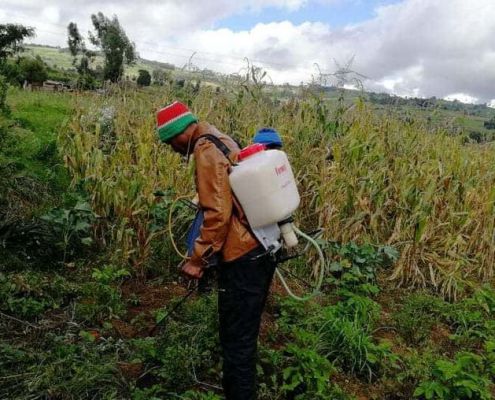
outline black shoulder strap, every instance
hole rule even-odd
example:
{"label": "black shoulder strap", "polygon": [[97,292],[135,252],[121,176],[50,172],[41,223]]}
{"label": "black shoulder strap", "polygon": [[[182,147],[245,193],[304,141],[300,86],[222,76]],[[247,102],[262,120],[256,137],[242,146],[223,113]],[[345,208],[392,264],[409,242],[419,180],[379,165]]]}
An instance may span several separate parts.
{"label": "black shoulder strap", "polygon": [[231,151],[218,137],[212,134],[204,134],[200,136],[199,136],[196,142],[196,144],[199,139],[204,138],[208,140],[214,144],[224,155],[227,159],[231,165],[236,165],[231,159],[230,157]]}

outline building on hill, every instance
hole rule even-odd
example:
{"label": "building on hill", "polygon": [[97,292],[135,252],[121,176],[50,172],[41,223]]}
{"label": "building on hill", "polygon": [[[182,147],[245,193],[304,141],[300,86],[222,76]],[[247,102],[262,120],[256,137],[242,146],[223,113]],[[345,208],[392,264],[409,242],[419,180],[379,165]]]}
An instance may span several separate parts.
{"label": "building on hill", "polygon": [[58,81],[48,80],[44,82],[43,83],[42,90],[49,91],[63,91],[71,89],[70,85],[66,83]]}
{"label": "building on hill", "polygon": [[51,91],[55,92],[66,91],[72,91],[73,89],[71,85],[67,83],[63,82],[50,80],[47,80],[43,82],[35,82],[29,83],[25,81],[23,86],[24,90],[35,91],[41,90],[44,91]]}

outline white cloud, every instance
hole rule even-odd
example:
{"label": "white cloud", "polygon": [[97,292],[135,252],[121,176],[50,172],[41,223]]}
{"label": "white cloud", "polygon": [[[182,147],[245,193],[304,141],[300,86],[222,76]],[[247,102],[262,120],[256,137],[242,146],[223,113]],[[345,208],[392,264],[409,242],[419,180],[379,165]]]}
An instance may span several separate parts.
{"label": "white cloud", "polygon": [[402,96],[415,97],[422,97],[420,87],[424,74],[424,67],[421,65],[416,65],[395,71],[391,74],[375,82],[369,81],[367,83],[369,90],[379,91],[384,89],[388,92]]}
{"label": "white cloud", "polygon": [[259,12],[268,6],[295,11],[312,1],[328,4],[355,0],[213,0],[206,2],[202,0],[132,1],[128,0],[116,1],[77,0],[63,3],[59,0],[44,0],[42,6],[32,0],[2,0],[0,22],[17,21],[38,27],[37,43],[65,45],[65,27],[69,21],[76,21],[84,33],[90,28],[89,14],[99,10],[108,15],[116,14],[143,57],[163,60],[183,65],[194,50],[198,51],[193,60],[198,66],[228,72],[236,72],[244,65],[242,58],[247,57],[268,69],[271,77],[276,82],[293,82],[308,81],[317,71],[313,65],[317,62],[323,71],[335,71],[334,58],[342,63],[355,55],[353,69],[371,78],[365,82],[365,87],[372,90],[392,92],[402,96],[444,97],[454,94],[462,94],[485,103],[495,98],[495,8],[492,0],[406,0],[377,9],[374,17],[364,22],[335,29],[324,23],[308,22],[297,25],[287,21],[255,25],[250,30],[238,31],[217,28],[218,22],[227,16],[249,12]]}
{"label": "white cloud", "polygon": [[455,93],[444,97],[445,100],[453,101],[456,100],[461,102],[464,103],[474,104],[479,102],[479,99],[477,98],[464,93]]}
{"label": "white cloud", "polygon": [[60,9],[54,6],[49,6],[42,9],[41,15],[42,19],[50,23],[54,24],[58,24],[59,23],[60,15]]}
{"label": "white cloud", "polygon": [[495,99],[493,99],[487,103],[488,107],[495,108]]}

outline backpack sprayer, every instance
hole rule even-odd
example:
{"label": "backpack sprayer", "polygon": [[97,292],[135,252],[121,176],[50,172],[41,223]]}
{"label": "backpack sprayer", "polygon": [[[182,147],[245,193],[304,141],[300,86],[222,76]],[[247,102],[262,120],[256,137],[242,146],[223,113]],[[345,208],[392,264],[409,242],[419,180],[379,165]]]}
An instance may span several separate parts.
{"label": "backpack sprayer", "polygon": [[276,273],[285,289],[291,297],[302,301],[310,299],[319,293],[324,278],[325,268],[325,259],[322,251],[317,242],[294,225],[292,215],[300,205],[300,198],[293,172],[286,153],[278,149],[268,149],[264,144],[256,143],[241,150],[238,157],[238,164],[233,166],[229,175],[229,179],[232,190],[242,207],[253,232],[268,253],[274,255],[283,247],[289,249],[299,245],[297,235],[306,240],[317,249],[320,261],[317,284],[312,293],[303,297],[298,296],[293,293],[277,267]]}
{"label": "backpack sprayer", "polygon": [[[265,144],[255,143],[241,150],[239,154],[237,163],[231,163],[231,169],[229,179],[232,191],[241,205],[253,232],[266,251],[266,254],[275,257],[282,248],[290,249],[298,245],[298,236],[305,240],[317,250],[320,262],[316,286],[310,294],[300,297],[293,293],[277,267],[276,273],[287,293],[296,300],[306,301],[320,293],[320,289],[324,278],[326,262],[322,251],[315,239],[301,231],[294,225],[292,215],[297,209],[300,203],[300,198],[293,172],[286,153],[278,149],[268,149]],[[188,246],[190,251],[199,232],[203,217],[201,209],[197,214],[187,238]],[[230,149],[214,135],[202,135],[213,143],[229,159]],[[174,242],[171,230],[171,219],[169,219],[169,231],[174,249],[184,258],[188,257],[180,252]],[[173,215],[171,210],[169,216]]]}

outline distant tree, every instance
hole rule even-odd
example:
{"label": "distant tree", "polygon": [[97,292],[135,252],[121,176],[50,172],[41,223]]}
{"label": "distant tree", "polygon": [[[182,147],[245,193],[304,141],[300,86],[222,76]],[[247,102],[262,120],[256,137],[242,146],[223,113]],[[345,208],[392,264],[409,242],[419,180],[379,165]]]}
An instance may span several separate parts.
{"label": "distant tree", "polygon": [[22,78],[30,83],[35,82],[43,82],[48,78],[48,74],[47,69],[45,64],[39,55],[35,58],[22,58],[19,64]]}
{"label": "distant tree", "polygon": [[95,56],[95,52],[87,49],[85,42],[79,31],[76,23],[70,22],[67,27],[68,33],[68,42],[69,50],[73,58],[72,64],[74,65],[78,73],[77,87],[81,89],[94,89],[96,86],[96,73],[91,68],[91,64]]}
{"label": "distant tree", "polygon": [[482,133],[478,131],[471,131],[468,134],[468,136],[471,140],[473,142],[480,143],[485,141],[485,137],[484,137],[483,133]]}
{"label": "distant tree", "polygon": [[495,130],[495,116],[488,121],[485,121],[484,124],[484,126],[486,129]]}
{"label": "distant tree", "polygon": [[151,82],[151,76],[148,70],[141,69],[137,72],[139,73],[137,80],[137,84],[141,86],[150,86]]}
{"label": "distant tree", "polygon": [[73,65],[75,66],[79,73],[86,73],[91,72],[90,65],[96,55],[94,51],[87,49],[85,42],[83,38],[80,34],[76,23],[70,22],[67,28],[68,30],[68,42],[69,50],[73,58]]}
{"label": "distant tree", "polygon": [[169,73],[161,69],[154,69],[152,72],[152,80],[154,84],[162,86],[170,77]]}
{"label": "distant tree", "polygon": [[89,74],[85,74],[83,75],[79,75],[78,80],[77,78],[76,86],[81,89],[92,90],[93,90],[100,86],[99,82],[97,80],[93,75]]}
{"label": "distant tree", "polygon": [[17,24],[0,24],[0,62],[4,61],[8,57],[16,54],[23,51],[22,44],[25,38],[32,37],[36,34],[33,28]]}
{"label": "distant tree", "polygon": [[131,64],[135,61],[137,57],[134,44],[129,39],[120,24],[116,15],[111,19],[107,18],[103,13],[99,12],[98,14],[93,14],[91,17],[95,32],[90,34],[90,39],[91,43],[100,49],[104,57],[104,79],[108,79],[113,82],[116,82],[123,76],[124,64]]}
{"label": "distant tree", "polygon": [[80,34],[76,23],[70,22],[67,27],[68,31],[68,42],[69,50],[72,56],[75,57],[79,54],[84,53],[85,47],[84,40]]}

